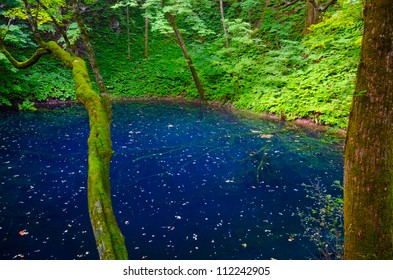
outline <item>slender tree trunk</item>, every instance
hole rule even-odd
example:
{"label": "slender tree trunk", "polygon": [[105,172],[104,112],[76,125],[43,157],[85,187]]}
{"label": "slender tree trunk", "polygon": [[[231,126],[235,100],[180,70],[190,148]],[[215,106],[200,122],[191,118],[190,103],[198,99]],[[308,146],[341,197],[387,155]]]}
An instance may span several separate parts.
{"label": "slender tree trunk", "polygon": [[[201,84],[195,68],[192,61],[191,57],[186,47],[185,43],[177,26],[177,24],[174,16],[167,12],[166,15],[173,29],[178,41],[179,45],[181,48],[190,70],[196,87],[198,91],[200,100],[204,101],[205,99],[204,90]],[[164,2],[161,0],[162,5],[164,8]]]}
{"label": "slender tree trunk", "polygon": [[146,15],[145,17],[145,32],[144,49],[144,57],[147,58],[148,56],[148,49],[149,33],[149,19]]}
{"label": "slender tree trunk", "polygon": [[[307,0],[306,11],[306,15],[305,24],[303,32],[304,33],[306,34],[310,32],[309,28],[310,26],[319,22],[319,12],[317,8],[310,0]],[[316,3],[315,1],[314,3]]]}
{"label": "slender tree trunk", "polygon": [[364,30],[360,61],[358,68],[355,93],[351,110],[345,150],[344,189],[344,259],[393,259],[393,100],[393,0],[365,0],[364,9]]}
{"label": "slender tree trunk", "polygon": [[227,30],[226,25],[224,11],[223,5],[223,1],[221,0],[219,1],[220,9],[221,18],[223,29],[223,30],[225,38],[225,44],[226,48],[229,48],[229,39]]}
{"label": "slender tree trunk", "polygon": [[130,25],[129,10],[129,6],[126,6],[126,12],[127,28],[127,56],[128,60],[131,60],[131,46],[130,29]]}

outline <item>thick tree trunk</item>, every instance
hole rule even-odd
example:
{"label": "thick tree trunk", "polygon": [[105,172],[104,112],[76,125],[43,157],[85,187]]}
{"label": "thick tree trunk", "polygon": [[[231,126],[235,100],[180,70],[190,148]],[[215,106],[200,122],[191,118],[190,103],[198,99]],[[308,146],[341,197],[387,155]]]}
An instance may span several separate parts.
{"label": "thick tree trunk", "polygon": [[92,46],[85,26],[82,19],[79,6],[79,0],[72,0],[73,9],[74,17],[78,25],[82,39],[86,48],[90,63],[92,69],[97,83],[100,94],[102,97],[102,102],[107,113],[111,122],[111,106],[109,98],[109,94],[107,90],[103,79],[99,69],[94,50]]}
{"label": "thick tree trunk", "polygon": [[113,153],[110,135],[110,119],[106,109],[102,101],[102,96],[99,96],[92,88],[84,59],[70,54],[62,49],[54,42],[49,42],[44,45],[58,58],[61,59],[66,66],[72,69],[73,76],[75,83],[77,99],[84,105],[88,112],[90,125],[90,135],[88,141],[88,200],[89,212],[99,254],[101,259],[127,259],[128,257],[123,237],[117,223],[113,212],[111,199],[109,178],[110,162]]}
{"label": "thick tree trunk", "polygon": [[225,44],[226,48],[229,48],[229,41],[228,34],[226,26],[224,11],[223,5],[223,1],[221,0],[219,1],[220,7],[221,20],[222,22],[223,30],[225,38]]}
{"label": "thick tree trunk", "polygon": [[344,259],[393,259],[393,100],[393,0],[365,0],[364,13],[364,30],[360,61],[357,74],[356,88],[350,115],[345,154],[344,195]]}
{"label": "thick tree trunk", "polygon": [[183,39],[182,38],[180,31],[177,26],[174,16],[169,13],[166,13],[168,20],[170,23],[178,40],[178,42],[181,48],[185,58],[188,64],[188,66],[191,72],[194,82],[199,93],[200,100],[205,100],[204,92],[203,88],[201,84],[195,68],[192,61],[191,56],[190,56]]}

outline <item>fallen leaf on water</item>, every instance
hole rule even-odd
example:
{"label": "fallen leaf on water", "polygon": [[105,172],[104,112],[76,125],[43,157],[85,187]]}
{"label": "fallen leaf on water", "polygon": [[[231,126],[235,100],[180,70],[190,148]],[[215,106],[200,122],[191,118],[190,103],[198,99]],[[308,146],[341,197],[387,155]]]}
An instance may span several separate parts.
{"label": "fallen leaf on water", "polygon": [[20,232],[19,230],[19,235],[21,235],[21,236],[29,234],[30,233],[25,230],[21,230]]}
{"label": "fallen leaf on water", "polygon": [[273,135],[271,134],[260,134],[259,138],[260,136],[260,138],[269,139],[273,137]]}

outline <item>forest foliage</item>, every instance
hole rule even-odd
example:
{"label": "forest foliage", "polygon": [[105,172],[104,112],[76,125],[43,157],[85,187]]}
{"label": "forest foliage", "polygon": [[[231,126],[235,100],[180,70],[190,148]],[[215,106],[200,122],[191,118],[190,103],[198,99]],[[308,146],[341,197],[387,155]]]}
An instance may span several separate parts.
{"label": "forest foliage", "polygon": [[[286,7],[284,0],[233,0],[223,1],[224,13],[227,35],[223,31],[223,26],[218,1],[166,0],[164,9],[158,0],[135,1],[131,0],[85,2],[83,16],[90,29],[90,33],[104,80],[113,98],[146,97],[168,97],[197,98],[198,94],[184,58],[171,29],[163,14],[169,12],[175,15],[180,30],[185,40],[208,100],[230,105],[236,108],[275,114],[289,120],[300,118],[310,118],[316,122],[340,128],[346,128],[359,55],[362,29],[362,2],[358,0],[340,0],[323,14],[320,23],[311,26],[309,34],[303,32],[306,13],[306,1],[299,1]],[[14,101],[42,101],[50,99],[75,99],[74,87],[70,73],[58,61],[46,56],[41,63],[47,67],[36,66],[25,70],[16,70],[0,55],[0,104],[10,104]],[[35,46],[27,28],[22,21],[15,21],[7,29],[10,18],[6,13],[16,1],[12,0],[0,5],[0,30],[8,30],[4,41],[17,53],[20,60],[29,57]],[[80,55],[84,55],[85,50],[77,44],[79,36],[75,23],[66,19],[63,27]],[[148,39],[149,55],[145,58],[145,18],[149,19]],[[129,26],[131,56],[127,58],[127,21]],[[48,36],[54,31],[46,27]],[[226,35],[228,39],[228,48],[225,43]],[[128,22],[125,10],[129,11]],[[60,44],[65,43],[57,38]]]}

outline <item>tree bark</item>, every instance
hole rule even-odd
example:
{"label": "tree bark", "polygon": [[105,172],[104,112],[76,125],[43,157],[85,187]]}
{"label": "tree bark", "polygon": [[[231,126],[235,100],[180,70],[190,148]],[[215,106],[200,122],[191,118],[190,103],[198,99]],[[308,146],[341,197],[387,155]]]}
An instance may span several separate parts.
{"label": "tree bark", "polygon": [[337,0],[331,0],[325,4],[321,2],[317,2],[314,0],[307,0],[307,9],[305,25],[303,32],[304,33],[306,34],[310,32],[309,28],[311,25],[319,23],[321,19],[321,14],[325,12],[330,6],[335,4],[336,2],[337,4]]}
{"label": "tree bark", "polygon": [[149,19],[146,15],[145,17],[145,32],[144,49],[144,57],[147,58],[148,56],[148,49],[149,33]]}
{"label": "tree bark", "polygon": [[126,9],[126,13],[127,29],[127,56],[128,60],[131,60],[131,45],[130,40],[131,42],[130,33],[130,24],[129,11],[129,7],[127,4]]}
{"label": "tree bark", "polygon": [[225,38],[225,44],[226,48],[229,48],[229,41],[228,34],[226,26],[224,11],[223,5],[223,1],[221,0],[219,1],[220,7],[221,20],[222,22],[223,30]]}
{"label": "tree bark", "polygon": [[3,40],[0,37],[0,50],[8,60],[15,68],[20,69],[24,69],[28,68],[32,66],[39,61],[40,58],[45,54],[51,53],[46,49],[42,48],[38,48],[33,54],[30,58],[25,61],[21,62],[17,61],[8,51],[5,47]]}
{"label": "tree bark", "polygon": [[[196,87],[198,91],[200,100],[204,101],[205,97],[204,90],[201,84],[195,68],[186,46],[179,29],[178,29],[176,21],[174,16],[167,12],[166,14],[167,18],[173,29],[178,41],[179,45],[181,48],[184,56],[188,64],[188,66],[190,70]],[[162,5],[164,8],[164,2],[161,0]]]}
{"label": "tree bark", "polygon": [[107,90],[103,79],[99,69],[94,50],[91,43],[85,26],[82,19],[81,12],[80,14],[79,0],[72,0],[72,2],[74,17],[78,25],[79,30],[89,58],[90,64],[92,68],[98,87],[100,94],[102,97],[102,102],[107,113],[111,122],[111,106],[109,98],[109,94]]}
{"label": "tree bark", "polygon": [[78,100],[84,105],[88,112],[90,125],[90,134],[88,140],[88,205],[90,217],[96,241],[98,251],[101,259],[127,259],[128,257],[123,237],[117,223],[113,212],[110,191],[109,173],[110,169],[110,161],[113,153],[110,135],[110,120],[106,109],[102,101],[102,97],[97,94],[92,88],[85,62],[79,57],[70,54],[59,47],[56,42],[51,41],[45,44],[47,48],[68,67],[72,69],[73,77],[75,82],[76,94]]}
{"label": "tree bark", "polygon": [[[128,259],[128,255],[123,237],[116,221],[113,211],[110,190],[110,161],[113,153],[110,132],[110,112],[108,112],[103,96],[98,95],[93,89],[90,80],[85,61],[81,58],[69,52],[64,50],[54,41],[44,42],[37,31],[37,26],[31,13],[30,5],[27,0],[23,0],[33,34],[37,42],[40,46],[39,53],[32,56],[28,61],[29,64],[36,63],[42,55],[43,51],[50,52],[72,70],[76,91],[76,97],[84,106],[88,112],[90,127],[90,134],[88,140],[88,207],[92,226],[100,259]],[[0,49],[14,66],[20,68],[26,68],[27,64],[16,61],[6,49],[2,38],[0,41]]]}
{"label": "tree bark", "polygon": [[310,32],[309,27],[314,24],[317,24],[319,21],[319,12],[318,7],[317,7],[313,4],[311,0],[307,0],[306,11],[306,15],[305,24],[304,28],[303,33],[306,34]]}
{"label": "tree bark", "polygon": [[364,32],[355,90],[349,121],[346,143],[344,169],[344,259],[393,259],[393,118],[393,0],[365,0],[364,9]]}

